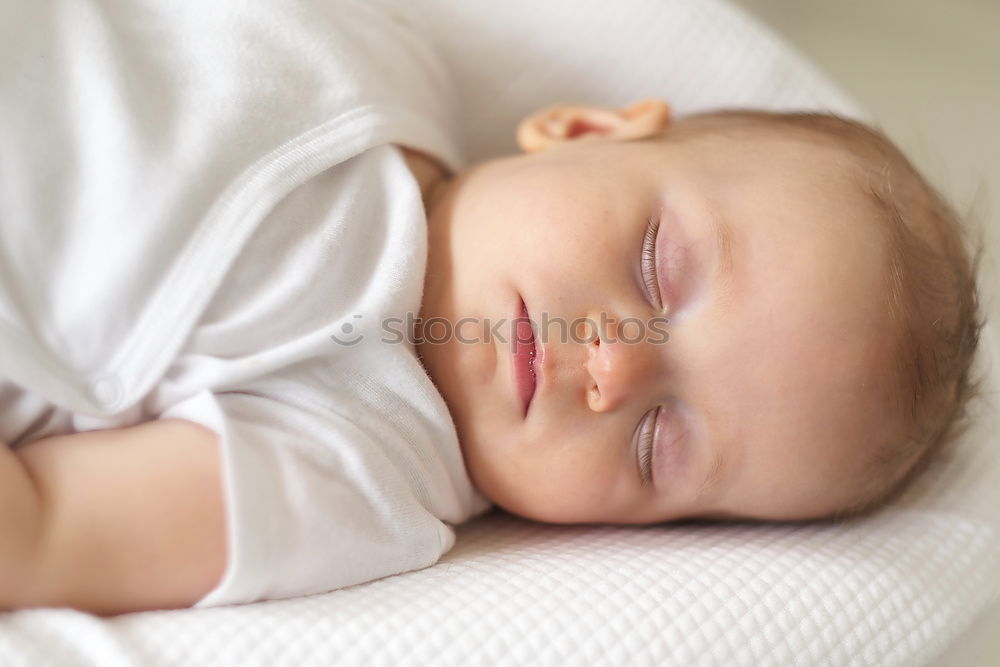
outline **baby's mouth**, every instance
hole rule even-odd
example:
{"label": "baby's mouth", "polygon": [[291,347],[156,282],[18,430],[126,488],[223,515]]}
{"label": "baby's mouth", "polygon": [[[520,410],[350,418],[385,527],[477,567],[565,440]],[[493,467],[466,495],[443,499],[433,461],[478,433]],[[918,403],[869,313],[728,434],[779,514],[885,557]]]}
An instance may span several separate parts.
{"label": "baby's mouth", "polygon": [[515,392],[518,399],[523,408],[523,413],[526,417],[535,392],[537,382],[536,371],[534,364],[536,355],[536,341],[527,310],[523,300],[519,298],[519,309],[515,316],[511,345]]}

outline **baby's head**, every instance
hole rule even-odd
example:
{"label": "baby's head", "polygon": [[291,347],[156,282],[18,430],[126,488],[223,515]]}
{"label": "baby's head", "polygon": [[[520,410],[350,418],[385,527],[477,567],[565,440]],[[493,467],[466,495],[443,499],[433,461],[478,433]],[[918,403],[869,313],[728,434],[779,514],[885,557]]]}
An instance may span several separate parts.
{"label": "baby's head", "polygon": [[[822,115],[736,111],[693,116],[671,123],[665,104],[651,101],[618,111],[558,106],[525,119],[518,131],[524,154],[477,164],[446,184],[428,212],[430,247],[422,308],[421,358],[452,412],[471,481],[493,502],[513,513],[547,522],[648,523],[688,517],[737,517],[790,520],[853,514],[876,506],[902,488],[956,432],[971,390],[969,370],[980,327],[973,266],[952,211],[884,136],[857,123]],[[535,330],[512,326],[524,306]],[[440,317],[451,325],[427,326]]]}

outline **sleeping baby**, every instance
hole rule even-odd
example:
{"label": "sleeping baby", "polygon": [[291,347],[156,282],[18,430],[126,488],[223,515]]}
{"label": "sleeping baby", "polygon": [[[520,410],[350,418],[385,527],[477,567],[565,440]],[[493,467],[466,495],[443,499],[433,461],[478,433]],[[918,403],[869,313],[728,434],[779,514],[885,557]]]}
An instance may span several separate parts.
{"label": "sleeping baby", "polygon": [[0,95],[0,555],[0,609],[62,605],[98,613],[241,603],[319,593],[431,565],[455,544],[454,526],[496,507],[539,522],[645,524],[688,518],[803,520],[854,516],[875,509],[900,493],[957,434],[974,385],[969,372],[980,326],[973,263],[953,212],[881,132],[825,114],[728,110],[673,118],[666,103],[653,98],[623,107],[560,104],[529,114],[516,131],[522,153],[467,165],[455,137],[460,96],[417,26],[363,1],[307,3],[176,6],[138,0],[111,10],[12,1],[0,9],[0,24],[14,26],[0,56],[14,65]]}

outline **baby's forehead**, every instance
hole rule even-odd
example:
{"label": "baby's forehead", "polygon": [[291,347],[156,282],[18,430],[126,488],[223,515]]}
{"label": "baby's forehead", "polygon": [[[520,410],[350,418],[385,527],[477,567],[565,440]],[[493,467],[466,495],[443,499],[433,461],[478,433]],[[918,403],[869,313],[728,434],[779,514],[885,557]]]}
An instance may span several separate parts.
{"label": "baby's forehead", "polygon": [[755,153],[760,157],[774,158],[781,157],[797,163],[797,169],[812,173],[823,173],[827,175],[856,176],[867,169],[861,150],[854,150],[857,141],[847,136],[840,136],[787,122],[776,116],[772,119],[749,119],[738,116],[695,115],[682,118],[666,128],[652,140],[667,143],[703,143],[707,150],[732,152]]}

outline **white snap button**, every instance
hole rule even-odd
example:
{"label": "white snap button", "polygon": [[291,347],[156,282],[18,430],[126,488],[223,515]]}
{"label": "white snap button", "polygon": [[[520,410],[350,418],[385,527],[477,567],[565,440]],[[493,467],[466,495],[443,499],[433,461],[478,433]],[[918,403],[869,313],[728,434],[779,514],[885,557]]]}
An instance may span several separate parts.
{"label": "white snap button", "polygon": [[122,391],[120,383],[115,375],[108,375],[97,379],[91,383],[91,393],[96,402],[106,408],[112,408],[121,399]]}

